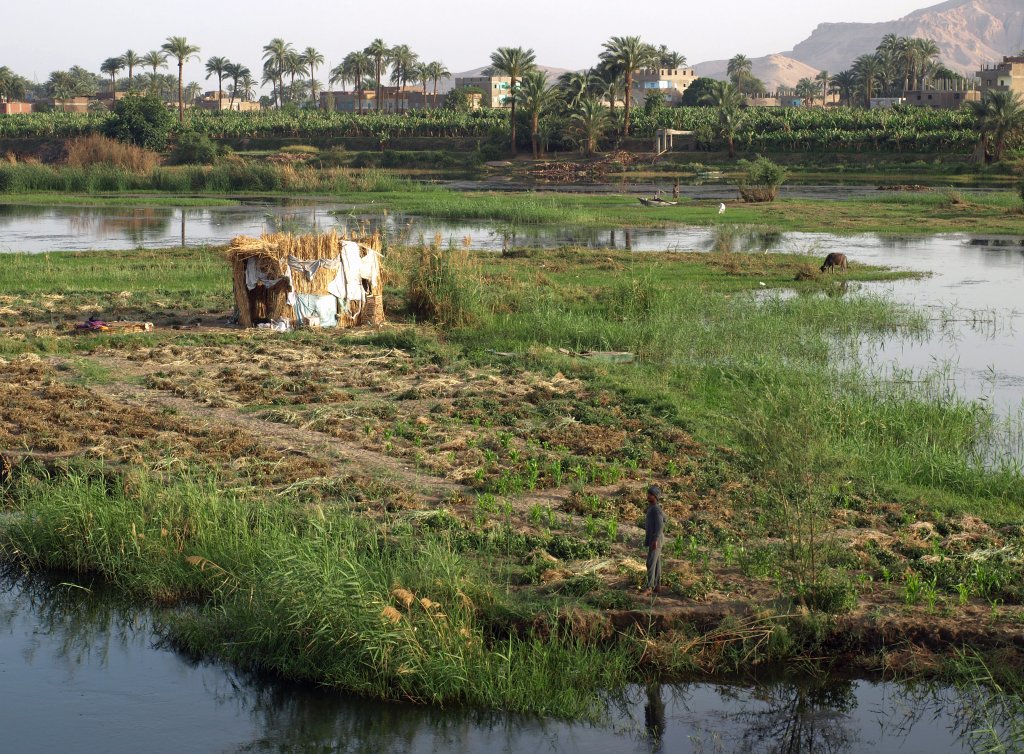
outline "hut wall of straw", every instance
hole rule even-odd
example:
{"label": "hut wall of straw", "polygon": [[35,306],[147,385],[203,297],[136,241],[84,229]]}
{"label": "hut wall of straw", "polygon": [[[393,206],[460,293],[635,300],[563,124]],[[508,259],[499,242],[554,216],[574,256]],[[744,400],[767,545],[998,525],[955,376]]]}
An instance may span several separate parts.
{"label": "hut wall of straw", "polygon": [[[294,324],[296,312],[288,303],[289,281],[284,279],[269,288],[259,284],[250,291],[246,284],[246,266],[253,257],[260,269],[269,279],[284,278],[287,271],[289,256],[305,261],[338,259],[341,255],[343,241],[353,241],[359,244],[362,254],[380,254],[380,236],[341,235],[333,231],[325,234],[306,235],[272,234],[255,238],[242,236],[234,238],[225,254],[232,268],[234,294],[240,325],[251,328],[257,321],[271,321],[283,318]],[[349,327],[364,323],[381,324],[384,316],[381,304],[383,268],[373,287],[366,291],[366,302],[362,307],[356,302],[350,302],[347,312],[339,305],[338,327]],[[322,266],[309,278],[302,272],[293,270],[290,279],[290,290],[297,294],[327,295],[329,286],[339,273],[337,267]]]}

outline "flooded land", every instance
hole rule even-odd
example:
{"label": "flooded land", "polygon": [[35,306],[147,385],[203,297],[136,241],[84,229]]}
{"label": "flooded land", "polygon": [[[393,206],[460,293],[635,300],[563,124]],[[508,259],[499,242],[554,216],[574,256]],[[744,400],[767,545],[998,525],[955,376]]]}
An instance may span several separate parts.
{"label": "flooded land", "polygon": [[[338,200],[289,205],[269,199],[206,207],[0,204],[0,437],[0,549],[10,569],[0,592],[0,672],[24,689],[17,705],[53,698],[57,722],[43,736],[16,722],[7,734],[26,749],[138,750],[130,732],[115,746],[104,731],[127,724],[158,732],[176,708],[174,745],[196,751],[373,750],[727,751],[980,751],[1021,745],[1020,673],[1024,663],[1024,446],[1020,443],[1024,369],[1019,330],[1024,236],[952,220],[943,201],[917,205],[940,219],[901,234],[808,223],[812,212],[866,200],[857,194],[818,205],[782,204],[778,222],[731,204],[718,222],[715,192],[692,197],[706,222],[673,223],[667,210],[643,223],[524,222],[475,217],[506,197],[453,198],[447,210],[421,199],[380,208]],[[380,233],[386,241],[385,325],[347,330],[245,331],[230,323],[234,302],[223,245],[236,235],[333,229]],[[642,594],[644,494],[652,482],[667,493],[666,589],[655,598]],[[154,323],[146,332],[80,334],[74,326],[92,315]],[[566,206],[529,198],[516,210],[535,218],[600,212],[597,203]],[[999,197],[985,206],[1001,230],[1021,225]],[[849,270],[823,274],[818,267],[830,251],[848,255]]]}

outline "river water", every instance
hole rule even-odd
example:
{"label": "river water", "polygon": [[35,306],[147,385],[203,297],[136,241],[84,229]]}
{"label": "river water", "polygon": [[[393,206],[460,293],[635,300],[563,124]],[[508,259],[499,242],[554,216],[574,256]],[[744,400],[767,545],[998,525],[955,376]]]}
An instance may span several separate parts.
{"label": "river water", "polygon": [[533,752],[568,754],[631,753],[821,752],[852,754],[868,751],[939,754],[980,750],[987,739],[972,738],[970,732],[989,723],[979,698],[948,688],[927,688],[861,681],[776,682],[757,685],[692,684],[629,689],[612,707],[608,720],[598,725],[574,724],[514,715],[369,702],[329,691],[243,675],[214,664],[198,663],[154,643],[153,620],[146,612],[120,607],[98,593],[65,583],[0,578],[0,750],[20,754],[74,752],[81,754],[268,752],[399,752],[403,754]]}

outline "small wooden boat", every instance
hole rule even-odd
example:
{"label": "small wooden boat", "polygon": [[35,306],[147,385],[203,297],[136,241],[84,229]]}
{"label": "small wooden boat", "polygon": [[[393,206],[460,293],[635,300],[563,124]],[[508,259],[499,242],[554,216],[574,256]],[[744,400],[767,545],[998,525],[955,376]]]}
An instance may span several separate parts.
{"label": "small wooden boat", "polygon": [[678,205],[678,201],[672,201],[664,200],[658,197],[649,198],[647,197],[638,197],[638,200],[645,206],[674,206]]}

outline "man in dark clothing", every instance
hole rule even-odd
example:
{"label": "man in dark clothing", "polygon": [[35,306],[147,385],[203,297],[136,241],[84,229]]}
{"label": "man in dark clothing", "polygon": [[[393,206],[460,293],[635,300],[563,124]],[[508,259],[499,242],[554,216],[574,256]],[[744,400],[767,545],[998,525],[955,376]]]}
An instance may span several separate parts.
{"label": "man in dark clothing", "polygon": [[656,593],[660,590],[661,566],[661,554],[664,543],[664,514],[659,504],[662,494],[659,486],[653,485],[647,489],[647,497],[648,505],[645,522],[645,545],[648,549],[647,562],[647,577],[643,592],[646,593],[652,591]]}

